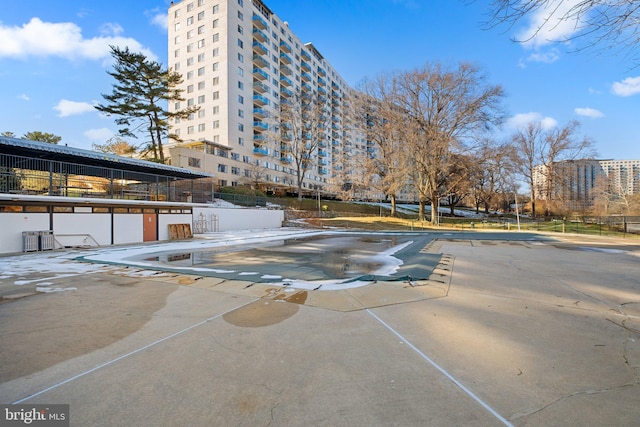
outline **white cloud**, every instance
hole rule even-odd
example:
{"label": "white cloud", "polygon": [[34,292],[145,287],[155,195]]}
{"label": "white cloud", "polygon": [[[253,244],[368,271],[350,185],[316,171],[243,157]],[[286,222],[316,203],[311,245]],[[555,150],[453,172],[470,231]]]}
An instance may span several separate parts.
{"label": "white cloud", "polygon": [[17,98],[25,101],[30,101],[30,97],[27,95],[23,93],[23,94],[18,95]]}
{"label": "white cloud", "polygon": [[604,114],[600,111],[595,109],[589,108],[575,108],[574,111],[577,115],[593,118],[599,118],[604,117]]}
{"label": "white cloud", "polygon": [[69,59],[82,59],[98,60],[110,57],[110,45],[122,47],[128,46],[131,51],[144,53],[149,59],[157,60],[156,56],[148,49],[143,47],[137,40],[120,36],[122,29],[118,24],[106,24],[102,27],[103,35],[87,39],[83,38],[81,28],[72,22],[58,23],[45,22],[35,17],[21,27],[0,25],[0,57],[7,57],[25,59],[32,56],[41,57],[54,56]]}
{"label": "white cloud", "polygon": [[539,123],[543,129],[549,129],[557,126],[557,121],[550,117],[545,117],[541,114],[536,112],[531,112],[525,113],[518,114],[508,119],[507,126],[516,129],[520,129],[524,128],[531,123]]}
{"label": "white cloud", "polygon": [[527,57],[527,62],[547,63],[548,64],[555,62],[560,58],[557,49],[553,49],[547,52],[539,52],[533,53]]}
{"label": "white cloud", "polygon": [[518,39],[524,41],[525,46],[533,48],[539,48],[554,42],[563,41],[569,39],[581,29],[581,24],[575,17],[571,17],[571,9],[584,0],[552,0],[548,2],[543,2],[545,5],[530,15],[529,19],[528,26],[519,33]]}
{"label": "white cloud", "polygon": [[98,142],[103,143],[115,135],[113,131],[107,128],[102,128],[98,129],[91,129],[84,132],[84,136],[94,142]]}
{"label": "white cloud", "polygon": [[164,30],[168,30],[168,16],[166,13],[158,12],[152,12],[151,21],[152,24],[157,26]]}
{"label": "white cloud", "polygon": [[634,95],[640,93],[640,77],[630,77],[625,79],[620,82],[615,82],[612,86],[612,92],[616,95],[624,97]]}
{"label": "white cloud", "polygon": [[78,102],[62,99],[53,108],[59,112],[58,117],[64,117],[81,114],[88,112],[98,112],[94,107],[97,103],[96,101],[92,104],[84,102]]}

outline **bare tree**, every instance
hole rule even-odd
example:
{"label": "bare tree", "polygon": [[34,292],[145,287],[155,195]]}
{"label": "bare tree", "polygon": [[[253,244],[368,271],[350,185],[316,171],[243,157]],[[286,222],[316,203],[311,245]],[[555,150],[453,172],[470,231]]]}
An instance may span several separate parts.
{"label": "bare tree", "polygon": [[103,144],[92,144],[92,149],[104,153],[112,153],[121,156],[130,156],[134,155],[137,150],[135,146],[132,145],[128,142],[116,136],[110,138]]}
{"label": "bare tree", "polygon": [[321,141],[327,141],[326,133],[329,120],[328,107],[325,100],[319,95],[313,95],[308,92],[300,92],[294,95],[282,97],[280,107],[280,129],[281,133],[280,144],[280,154],[290,159],[296,170],[296,183],[298,195],[298,200],[302,200],[302,189],[306,174],[316,166],[316,157]]}
{"label": "bare tree", "polygon": [[364,169],[372,186],[391,200],[391,216],[396,216],[396,197],[406,184],[407,178],[407,162],[408,154],[403,137],[403,130],[407,117],[396,103],[397,93],[395,76],[381,74],[376,79],[365,81],[362,88],[363,93],[359,96],[356,109],[359,121],[366,124],[366,140],[375,143],[376,152],[366,152],[364,164]]}
{"label": "bare tree", "polygon": [[410,120],[403,129],[408,147],[411,151],[412,179],[418,193],[420,202],[419,215],[424,218],[424,205],[428,200],[431,204],[431,223],[435,224],[438,220],[438,203],[441,196],[446,193],[446,187],[443,188],[443,177],[453,159],[451,154],[455,151],[461,152],[465,142],[501,123],[505,118],[500,104],[504,94],[501,86],[488,84],[486,75],[473,65],[463,62],[454,67],[446,67],[439,63],[426,64],[423,68],[401,74],[397,77],[398,95],[396,102]]}
{"label": "bare tree", "polygon": [[571,121],[562,128],[543,129],[540,122],[529,123],[526,128],[518,131],[511,137],[516,153],[516,167],[518,171],[528,182],[530,189],[530,198],[532,206],[532,216],[536,217],[536,202],[541,197],[546,200],[545,207],[548,214],[550,203],[558,192],[557,186],[560,182],[557,167],[558,162],[568,160],[574,160],[581,157],[591,157],[595,154],[591,150],[593,143],[589,138],[579,138],[576,134],[580,124],[576,121]]}
{"label": "bare tree", "polygon": [[506,23],[512,25],[528,16],[539,15],[537,26],[527,39],[518,41],[527,41],[544,32],[552,32],[562,27],[568,28],[564,33],[569,33],[558,40],[548,40],[557,42],[576,41],[584,42],[583,47],[607,49],[613,48],[625,50],[631,54],[634,62],[640,59],[636,54],[640,40],[640,3],[636,0],[617,0],[613,1],[591,0],[493,0],[489,7],[491,15],[489,25],[494,26]]}

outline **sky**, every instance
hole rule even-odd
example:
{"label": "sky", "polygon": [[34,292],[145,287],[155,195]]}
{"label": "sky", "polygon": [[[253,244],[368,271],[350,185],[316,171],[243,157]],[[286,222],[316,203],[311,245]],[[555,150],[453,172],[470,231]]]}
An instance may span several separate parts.
{"label": "sky", "polygon": [[[512,39],[526,39],[538,17],[532,15],[512,26],[487,28],[487,0],[264,0],[268,7],[289,25],[302,42],[311,42],[351,87],[357,87],[364,79],[391,72],[408,71],[436,62],[455,65],[463,61],[478,65],[487,75],[489,83],[503,86],[506,94],[504,105],[509,116],[498,137],[505,138],[532,120],[548,127],[563,127],[574,119],[581,123],[577,136],[592,139],[598,159],[640,159],[640,66],[635,66],[624,54],[613,49],[575,51],[578,45],[549,43],[550,38],[571,36],[573,26],[555,26],[552,34],[540,34],[523,44]],[[4,3],[0,17],[0,97],[0,132],[12,132],[19,137],[30,131],[48,132],[62,137],[61,144],[90,150],[93,144],[103,144],[119,130],[112,118],[100,114],[93,106],[104,101],[102,94],[110,94],[114,79],[106,73],[113,68],[108,45],[125,46],[167,66],[167,12],[170,0],[69,0],[54,2],[50,0],[24,0]]]}

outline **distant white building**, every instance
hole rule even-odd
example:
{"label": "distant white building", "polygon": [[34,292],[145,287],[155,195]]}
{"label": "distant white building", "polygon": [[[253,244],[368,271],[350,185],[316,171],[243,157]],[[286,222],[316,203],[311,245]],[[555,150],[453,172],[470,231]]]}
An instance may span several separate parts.
{"label": "distant white building", "polygon": [[553,166],[553,172],[546,167],[541,165],[534,168],[533,183],[539,200],[553,199],[563,201],[566,205],[578,209],[583,209],[591,206],[597,191],[597,187],[607,188],[610,192],[620,195],[629,195],[640,194],[640,160],[610,160],[581,159],[556,162]]}

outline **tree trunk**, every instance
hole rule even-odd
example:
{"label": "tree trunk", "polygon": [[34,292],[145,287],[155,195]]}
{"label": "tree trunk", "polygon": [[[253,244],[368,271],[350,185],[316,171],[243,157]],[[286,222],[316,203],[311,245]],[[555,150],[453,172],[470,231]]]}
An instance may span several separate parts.
{"label": "tree trunk", "polygon": [[396,215],[396,198],[395,194],[391,194],[390,196],[391,206],[391,210],[390,215],[393,217],[397,216]]}

